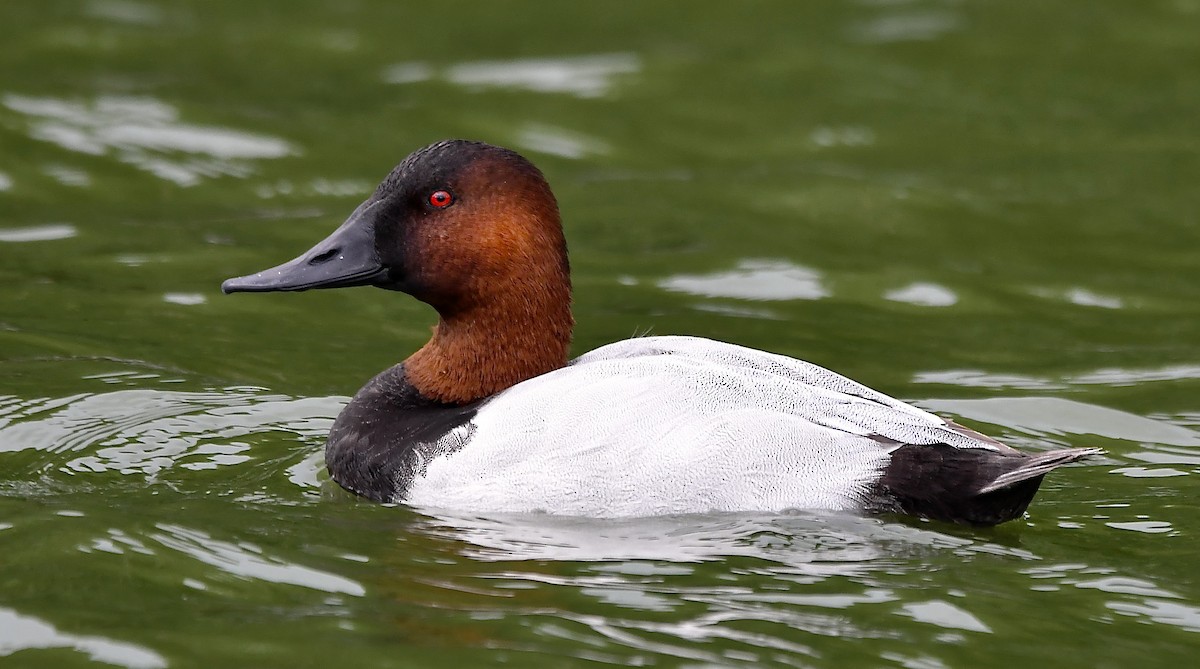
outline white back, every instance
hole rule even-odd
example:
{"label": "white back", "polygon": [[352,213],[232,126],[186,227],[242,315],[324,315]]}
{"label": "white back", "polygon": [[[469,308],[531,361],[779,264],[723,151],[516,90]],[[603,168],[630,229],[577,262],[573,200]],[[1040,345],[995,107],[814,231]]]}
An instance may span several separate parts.
{"label": "white back", "polygon": [[406,500],[411,504],[471,511],[533,512],[610,517],[717,511],[777,511],[790,508],[858,509],[899,444],[948,444],[955,447],[997,450],[996,446],[957,430],[937,416],[898,401],[810,363],[724,343],[694,337],[647,337],[614,343],[581,356],[569,366],[535,378],[500,393],[482,407],[474,419],[443,438],[444,454],[431,460],[409,488]]}

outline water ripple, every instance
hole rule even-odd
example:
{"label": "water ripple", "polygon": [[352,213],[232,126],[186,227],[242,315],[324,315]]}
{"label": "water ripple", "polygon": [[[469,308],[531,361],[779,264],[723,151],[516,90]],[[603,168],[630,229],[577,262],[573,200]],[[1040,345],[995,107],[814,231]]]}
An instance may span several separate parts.
{"label": "water ripple", "polygon": [[50,224],[46,225],[17,228],[0,228],[0,242],[13,243],[48,241],[71,238],[77,235],[77,230],[74,225],[64,224]]}
{"label": "water ripple", "polygon": [[951,306],[957,303],[958,297],[953,291],[941,285],[923,282],[918,282],[907,286],[889,291],[884,295],[885,299],[913,304],[920,306],[944,307]]}
{"label": "water ripple", "polygon": [[[616,76],[637,73],[642,67],[640,57],[631,53],[613,53],[581,56],[470,62],[453,65],[441,70],[441,76],[449,82],[472,89],[497,88],[511,88],[546,93],[564,93],[583,98],[602,97],[612,88]],[[384,81],[395,84],[411,84],[431,79],[438,75],[438,70],[429,64],[418,62],[406,62],[391,66],[383,74]]]}
{"label": "water ripple", "polygon": [[952,400],[934,399],[920,401],[921,406],[928,409],[956,414],[987,423],[1002,425],[1038,435],[1091,434],[1114,439],[1189,447],[1200,446],[1200,434],[1188,428],[1122,411],[1061,398],[1045,397],[1003,397],[974,400]]}
{"label": "water ripple", "polygon": [[916,374],[912,380],[916,383],[934,383],[970,387],[1050,390],[1067,388],[1071,385],[1092,385],[1129,386],[1152,382],[1188,380],[1200,379],[1200,364],[1179,364],[1153,368],[1102,368],[1092,371],[1052,378],[1021,374],[997,374],[982,370],[968,369],[927,371]]}
{"label": "water ripple", "polygon": [[520,131],[515,141],[521,146],[529,150],[571,159],[577,159],[592,155],[607,153],[610,149],[607,144],[598,139],[576,132],[544,124],[527,124]]}
{"label": "water ripple", "polygon": [[[1019,547],[902,524],[842,514],[799,514],[787,516],[712,515],[603,521],[536,516],[457,516],[438,514],[414,527],[421,533],[450,540],[454,550],[480,569],[493,562],[499,569],[465,578],[445,569],[430,584],[479,597],[463,607],[478,620],[491,620],[492,612],[517,613],[542,637],[569,640],[592,657],[628,664],[658,655],[721,666],[804,665],[824,657],[816,637],[883,641],[891,645],[913,642],[924,637],[959,643],[963,633],[988,633],[993,630],[986,611],[954,589],[938,589],[939,597],[912,590],[904,583],[925,572],[973,563],[976,570],[996,559],[1038,563],[1041,558]],[[533,604],[563,597],[584,598],[588,603],[549,610]],[[901,618],[932,629],[924,633],[897,622]]]}
{"label": "water ripple", "polygon": [[862,42],[884,44],[890,43],[934,40],[962,28],[964,23],[961,17],[952,13],[935,11],[907,11],[888,14],[853,25],[848,32],[851,39]]}
{"label": "water ripple", "polygon": [[555,560],[597,562],[657,560],[673,563],[697,563],[739,556],[765,560],[788,567],[793,575],[820,578],[863,574],[863,566],[899,553],[952,550],[966,557],[978,554],[1004,555],[1024,559],[1034,559],[1026,550],[987,542],[978,542],[916,527],[847,514],[807,512],[783,515],[710,514],[623,519],[601,519],[533,514],[469,516],[426,510],[430,518],[422,530],[465,543],[462,552],[476,561]]}
{"label": "water ripple", "polygon": [[246,177],[251,171],[248,160],[278,158],[299,153],[289,142],[278,138],[219,127],[181,123],[177,108],[152,98],[142,97],[102,96],[90,103],[7,93],[2,100],[4,106],[29,118],[30,136],[59,146],[69,151],[99,156],[113,154],[119,161],[135,166],[181,186],[193,186],[206,177],[226,176]]}
{"label": "water ripple", "polygon": [[22,650],[68,648],[85,654],[93,661],[135,669],[154,669],[169,666],[164,657],[153,651],[138,645],[112,640],[104,637],[76,635],[60,631],[50,624],[36,618],[24,615],[7,608],[0,608],[0,657],[8,656]]}
{"label": "water ripple", "polygon": [[164,21],[164,11],[159,7],[153,4],[131,0],[93,0],[87,4],[86,11],[88,15],[124,24],[147,26],[158,26]]}
{"label": "water ripple", "polygon": [[[31,466],[34,470],[56,470],[71,474],[91,474],[113,472],[154,477],[169,470],[204,471],[251,461],[249,437],[278,430],[294,434],[304,443],[320,443],[345,400],[339,397],[295,399],[254,389],[231,389],[209,392],[185,392],[140,388],[93,394],[87,393],[52,399],[4,398],[0,405],[0,453],[43,452],[52,456],[35,460]],[[288,480],[305,488],[316,487],[315,470],[320,467],[306,451],[302,460],[286,468]],[[7,475],[20,477],[20,466],[8,466]],[[57,455],[79,453],[68,460]]]}
{"label": "water ripple", "polygon": [[830,293],[823,283],[822,274],[817,270],[782,260],[758,259],[744,259],[732,270],[698,275],[682,274],[659,280],[658,287],[669,291],[689,293],[699,296],[769,301],[802,300],[814,300],[828,297]]}
{"label": "water ripple", "polygon": [[292,563],[280,558],[264,554],[263,548],[250,544],[221,541],[213,538],[203,531],[172,524],[159,524],[155,526],[162,532],[150,534],[150,538],[167,547],[185,554],[205,564],[216,567],[226,573],[243,578],[304,587],[335,594],[346,594],[359,597],[365,595],[365,589],[359,583],[344,577]]}

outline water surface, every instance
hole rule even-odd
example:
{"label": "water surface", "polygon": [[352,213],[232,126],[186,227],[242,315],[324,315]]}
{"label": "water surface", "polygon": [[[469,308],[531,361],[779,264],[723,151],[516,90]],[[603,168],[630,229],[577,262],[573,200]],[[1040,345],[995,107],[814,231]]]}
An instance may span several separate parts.
{"label": "water surface", "polygon": [[[52,0],[0,6],[0,466],[0,666],[587,666],[1009,667],[1018,662],[1065,667],[1188,666],[1200,639],[1200,589],[1194,576],[1200,513],[1200,125],[1200,5],[1193,1],[993,4],[926,0],[795,3],[413,3]],[[323,472],[321,447],[332,418],[365,379],[416,349],[428,335],[433,312],[401,295],[366,289],[285,295],[219,295],[220,280],[288,260],[331,231],[408,151],[443,137],[477,138],[517,148],[544,168],[564,211],[576,287],[576,353],[637,333],[702,335],[808,359],[1031,450],[1100,445],[1107,455],[1055,473],[1026,518],[989,531],[916,521],[801,512],[598,521],[547,516],[478,516],[368,504],[338,490]]]}

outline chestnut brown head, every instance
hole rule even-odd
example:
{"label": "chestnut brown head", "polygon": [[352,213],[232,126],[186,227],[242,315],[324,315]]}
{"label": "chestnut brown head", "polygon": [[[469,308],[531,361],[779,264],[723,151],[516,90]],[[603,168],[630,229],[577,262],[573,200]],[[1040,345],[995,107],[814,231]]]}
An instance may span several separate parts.
{"label": "chestnut brown head", "polygon": [[448,140],[429,145],[407,156],[333,234],[296,259],[272,269],[223,282],[223,292],[301,291],[311,289],[369,285],[406,292],[433,306],[445,317],[492,299],[495,294],[511,290],[514,283],[545,282],[547,275],[566,276],[567,268],[566,250],[556,201],[540,170],[512,150],[464,140]]}

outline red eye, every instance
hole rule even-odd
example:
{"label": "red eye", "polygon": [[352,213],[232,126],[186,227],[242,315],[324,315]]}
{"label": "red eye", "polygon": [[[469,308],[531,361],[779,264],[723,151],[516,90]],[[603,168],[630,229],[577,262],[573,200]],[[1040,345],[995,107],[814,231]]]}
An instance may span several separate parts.
{"label": "red eye", "polygon": [[434,208],[444,208],[448,206],[453,202],[453,198],[451,194],[444,190],[438,190],[429,195],[428,201]]}

